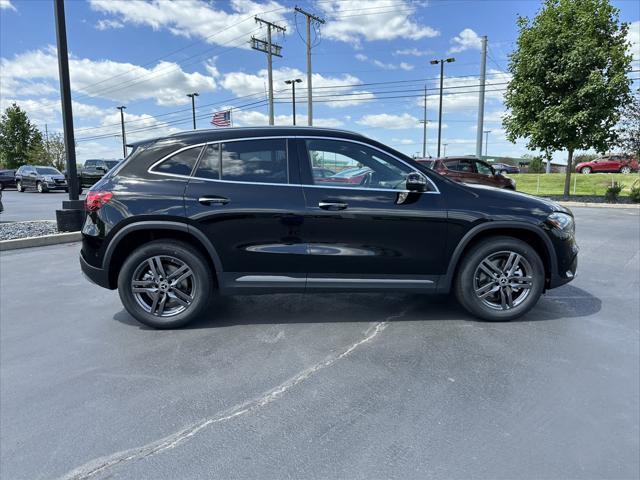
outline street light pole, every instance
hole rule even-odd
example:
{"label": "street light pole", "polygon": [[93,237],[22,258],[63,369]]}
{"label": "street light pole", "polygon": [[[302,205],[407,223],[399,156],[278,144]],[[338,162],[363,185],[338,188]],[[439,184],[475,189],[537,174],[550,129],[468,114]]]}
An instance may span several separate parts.
{"label": "street light pole", "polygon": [[440,83],[439,106],[438,134],[438,139],[437,156],[440,157],[441,141],[442,114],[443,100],[443,87],[444,67],[444,63],[451,63],[455,61],[455,58],[451,57],[450,58],[435,60],[431,60],[429,63],[433,65],[440,64]]}
{"label": "street light pole", "polygon": [[443,143],[444,150],[443,151],[443,157],[446,157],[446,148],[448,144],[449,143]]}
{"label": "street light pole", "polygon": [[485,157],[487,157],[488,145],[488,136],[491,131],[490,130],[486,130],[484,131],[485,135]]}
{"label": "street light pole", "polygon": [[195,131],[196,129],[196,124],[195,105],[195,97],[199,96],[199,94],[195,92],[186,95],[191,98],[192,108],[193,128]]}
{"label": "street light pole", "polygon": [[296,105],[295,88],[295,84],[300,82],[301,84],[302,80],[298,78],[295,79],[287,80],[285,80],[285,84],[291,85],[292,87],[292,94],[293,122],[294,127],[296,124]]}
{"label": "street light pole", "polygon": [[122,141],[123,145],[123,158],[126,158],[127,154],[126,145],[126,138],[124,120],[124,111],[126,108],[126,106],[118,106],[117,109],[120,110],[121,120]]}

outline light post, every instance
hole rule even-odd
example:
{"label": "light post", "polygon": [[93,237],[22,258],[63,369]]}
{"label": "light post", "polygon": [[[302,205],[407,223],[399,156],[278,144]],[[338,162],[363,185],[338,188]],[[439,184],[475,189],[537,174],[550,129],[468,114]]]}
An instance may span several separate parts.
{"label": "light post", "polygon": [[444,65],[446,63],[451,63],[455,61],[455,58],[451,57],[450,58],[435,60],[431,60],[429,64],[435,65],[440,64],[440,83],[439,106],[438,134],[438,139],[437,156],[440,157],[441,139],[442,116],[443,96],[443,87]]}
{"label": "light post", "polygon": [[488,145],[488,136],[491,131],[490,130],[486,130],[484,131],[485,137],[485,157],[487,157]]}
{"label": "light post", "polygon": [[286,80],[285,79],[285,84],[291,85],[292,87],[292,95],[293,117],[293,124],[295,127],[296,123],[296,106],[295,87],[296,83],[301,83],[302,81],[301,79],[297,78],[296,79]]}
{"label": "light post", "polygon": [[195,105],[195,97],[199,96],[199,94],[195,92],[186,95],[191,98],[192,110],[193,125],[193,129],[196,130],[196,124]]}
{"label": "light post", "polygon": [[123,113],[126,108],[126,106],[118,106],[117,109],[120,110],[121,120],[122,141],[123,145],[123,158],[126,158],[127,154],[126,145],[126,138],[124,120],[124,113]]}
{"label": "light post", "polygon": [[443,157],[446,157],[446,148],[448,144],[449,143],[443,143],[443,148],[444,146],[443,153]]}

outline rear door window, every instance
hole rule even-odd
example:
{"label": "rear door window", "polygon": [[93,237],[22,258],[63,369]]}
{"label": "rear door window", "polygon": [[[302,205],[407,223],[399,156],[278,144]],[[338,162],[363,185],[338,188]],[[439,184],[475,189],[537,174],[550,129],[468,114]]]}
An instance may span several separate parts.
{"label": "rear door window", "polygon": [[220,179],[220,144],[211,144],[206,146],[197,168],[196,172],[194,176],[200,178],[213,179],[217,180]]}
{"label": "rear door window", "polygon": [[257,139],[225,143],[221,143],[221,179],[229,181],[265,183],[288,183],[288,175],[286,139]]}

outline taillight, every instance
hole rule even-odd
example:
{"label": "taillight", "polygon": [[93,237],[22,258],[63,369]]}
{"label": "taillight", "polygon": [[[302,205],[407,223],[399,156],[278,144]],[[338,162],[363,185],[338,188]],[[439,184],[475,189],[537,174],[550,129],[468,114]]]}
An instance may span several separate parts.
{"label": "taillight", "polygon": [[85,209],[90,212],[96,211],[110,201],[113,195],[112,192],[104,191],[89,191],[86,196],[85,203]]}

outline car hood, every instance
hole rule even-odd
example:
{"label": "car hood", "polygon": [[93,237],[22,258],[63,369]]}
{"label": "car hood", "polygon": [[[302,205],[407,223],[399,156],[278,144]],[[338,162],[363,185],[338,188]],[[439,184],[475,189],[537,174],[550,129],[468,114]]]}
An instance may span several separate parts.
{"label": "car hood", "polygon": [[572,213],[569,209],[552,200],[506,189],[501,189],[484,185],[472,184],[465,184],[465,186],[474,193],[486,199],[492,199],[499,203],[504,202],[510,204],[519,203],[521,206],[530,210],[536,210],[548,213],[557,212]]}

